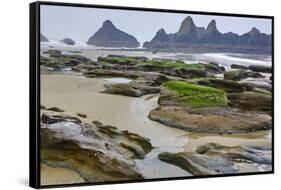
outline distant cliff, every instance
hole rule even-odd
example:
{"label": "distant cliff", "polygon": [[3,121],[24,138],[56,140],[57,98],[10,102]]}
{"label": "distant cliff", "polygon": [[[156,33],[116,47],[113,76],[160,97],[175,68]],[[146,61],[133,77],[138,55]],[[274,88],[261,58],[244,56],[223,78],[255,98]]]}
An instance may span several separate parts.
{"label": "distant cliff", "polygon": [[140,46],[140,44],[135,37],[131,35],[116,28],[110,20],[106,20],[103,24],[101,28],[92,36],[89,38],[87,44],[92,45],[100,46],[105,47],[124,47],[135,48]]}
{"label": "distant cliff", "polygon": [[232,32],[225,33],[221,33],[217,28],[215,20],[212,20],[208,25],[206,29],[203,27],[197,27],[194,23],[190,15],[183,20],[179,29],[176,33],[171,34],[167,34],[164,29],[160,29],[156,34],[153,39],[149,42],[145,42],[142,46],[148,49],[160,50],[173,51],[179,51],[202,52],[230,52],[253,53],[271,53],[272,49],[271,45],[272,36],[262,33],[257,29],[253,28],[248,32],[242,35],[239,35]]}

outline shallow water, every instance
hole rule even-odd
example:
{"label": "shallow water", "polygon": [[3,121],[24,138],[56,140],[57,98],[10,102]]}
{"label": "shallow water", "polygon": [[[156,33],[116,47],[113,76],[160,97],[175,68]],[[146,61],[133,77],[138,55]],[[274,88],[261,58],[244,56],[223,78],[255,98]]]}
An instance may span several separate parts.
{"label": "shallow water", "polygon": [[132,81],[131,79],[118,77],[114,77],[112,78],[105,78],[104,80],[108,82],[109,83],[113,84],[120,83],[128,83]]}

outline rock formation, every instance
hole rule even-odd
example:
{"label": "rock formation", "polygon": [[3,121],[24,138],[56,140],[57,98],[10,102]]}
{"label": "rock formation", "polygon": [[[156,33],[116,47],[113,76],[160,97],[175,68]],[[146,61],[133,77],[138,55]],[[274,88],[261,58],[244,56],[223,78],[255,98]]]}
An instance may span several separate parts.
{"label": "rock formation", "polygon": [[255,53],[271,53],[271,44],[272,39],[271,35],[264,34],[254,27],[251,31],[242,35],[239,35],[232,32],[225,33],[221,33],[217,28],[215,20],[211,20],[206,29],[204,27],[200,27],[196,26],[191,17],[189,16],[183,20],[179,29],[176,33],[172,34],[166,34],[165,29],[160,29],[152,40],[143,44],[143,47],[154,50],[157,49],[163,49],[167,51],[175,51],[173,50],[181,51],[204,52],[208,51],[215,52],[232,52]]}
{"label": "rock formation", "polygon": [[103,24],[101,28],[92,36],[89,39],[87,43],[87,44],[92,45],[100,46],[105,47],[124,47],[135,48],[139,46],[140,44],[135,37],[131,35],[116,28],[110,20],[106,20]]}
{"label": "rock formation", "polygon": [[61,42],[67,45],[75,45],[75,41],[70,38],[65,38],[60,41]]}

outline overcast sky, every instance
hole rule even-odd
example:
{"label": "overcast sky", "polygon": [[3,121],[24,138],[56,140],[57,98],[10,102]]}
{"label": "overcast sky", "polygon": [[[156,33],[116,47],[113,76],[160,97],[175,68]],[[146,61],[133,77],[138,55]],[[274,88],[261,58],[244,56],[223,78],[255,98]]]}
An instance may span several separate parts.
{"label": "overcast sky", "polygon": [[194,23],[198,26],[202,26],[206,28],[208,24],[212,19],[216,20],[218,30],[223,33],[232,31],[238,34],[242,34],[249,31],[252,27],[256,27],[262,32],[269,34],[271,33],[271,19],[242,18],[238,17],[212,16],[191,14],[167,13],[159,12],[136,11],[122,10],[99,9],[93,8],[69,7],[63,6],[41,5],[41,33],[45,35],[48,39],[55,40],[60,40],[64,38],[69,37],[76,41],[87,41],[89,37],[93,35],[102,25],[105,20],[111,20],[117,28],[134,36],[142,43],[151,40],[160,28],[164,28],[167,33],[174,33],[178,30],[183,19],[188,16],[192,16]]}

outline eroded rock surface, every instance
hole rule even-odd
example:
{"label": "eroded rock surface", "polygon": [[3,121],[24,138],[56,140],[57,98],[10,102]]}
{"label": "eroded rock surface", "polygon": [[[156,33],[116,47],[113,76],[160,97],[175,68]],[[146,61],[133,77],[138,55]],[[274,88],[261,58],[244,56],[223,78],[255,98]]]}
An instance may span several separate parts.
{"label": "eroded rock surface", "polygon": [[42,115],[41,132],[41,162],[54,167],[59,167],[68,168],[77,172],[87,182],[109,181],[133,179],[141,179],[142,176],[135,166],[134,159],[142,159],[145,155],[151,151],[152,147],[149,140],[138,135],[127,131],[119,131],[116,127],[102,124],[101,122],[94,122],[91,124],[84,123],[79,118],[67,115],[48,111],[44,111]]}
{"label": "eroded rock surface", "polygon": [[197,150],[194,152],[184,152],[174,153],[164,152],[158,155],[159,159],[168,163],[178,166],[194,175],[207,175],[226,174],[230,174],[244,172],[240,170],[239,164],[243,163],[243,164],[257,168],[256,171],[259,171],[258,167],[261,165],[266,166],[270,168],[272,161],[271,149],[266,147],[258,146],[241,146],[229,147],[214,143],[209,143],[197,147]]}

